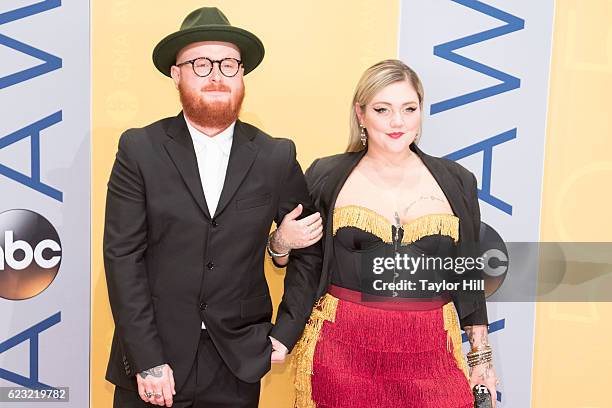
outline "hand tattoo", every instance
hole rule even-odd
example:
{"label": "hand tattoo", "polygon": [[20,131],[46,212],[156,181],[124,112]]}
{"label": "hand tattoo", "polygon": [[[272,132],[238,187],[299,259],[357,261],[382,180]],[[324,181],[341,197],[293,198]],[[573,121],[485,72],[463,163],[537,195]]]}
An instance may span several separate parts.
{"label": "hand tattoo", "polygon": [[294,248],[296,245],[295,243],[291,243],[284,239],[282,232],[281,234],[278,228],[272,235],[270,240],[270,244],[275,252],[285,253]]}
{"label": "hand tattoo", "polygon": [[478,377],[483,381],[484,381],[492,377],[492,372],[493,366],[491,362],[487,362],[480,365],[475,366],[469,368],[469,375],[472,376],[475,370],[476,370]]}
{"label": "hand tattoo", "polygon": [[149,375],[154,377],[157,378],[161,378],[163,375],[163,371],[162,371],[165,364],[163,364],[141,372],[138,374],[142,377],[140,378],[146,379]]}

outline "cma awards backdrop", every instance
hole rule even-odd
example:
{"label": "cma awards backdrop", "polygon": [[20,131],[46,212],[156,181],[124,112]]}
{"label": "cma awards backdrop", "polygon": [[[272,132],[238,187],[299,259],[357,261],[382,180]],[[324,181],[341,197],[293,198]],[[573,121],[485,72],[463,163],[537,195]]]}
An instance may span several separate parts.
{"label": "cma awards backdrop", "polygon": [[[421,145],[425,151],[457,161],[477,175],[482,220],[494,228],[505,242],[537,242],[540,237],[540,214],[546,128],[546,119],[554,6],[553,0],[529,1],[432,0],[419,2],[404,0],[401,4],[400,19],[399,58],[411,64],[420,75],[426,92],[425,120]],[[504,380],[499,387],[497,397],[501,407],[527,407],[531,401],[531,378],[534,335],[535,304],[526,302],[503,302],[488,302],[490,343],[495,351],[495,365],[498,376]],[[537,271],[538,257],[520,260],[524,270]],[[531,278],[534,288],[537,278],[535,274]],[[464,349],[470,350],[464,335]],[[414,32],[422,33],[415,42]]]}
{"label": "cma awards backdrop", "polygon": [[[601,148],[612,130],[607,106],[612,82],[612,4],[605,0],[512,1],[492,0],[375,0],[286,2],[237,0],[161,2],[138,0],[3,0],[0,4],[0,336],[0,387],[59,387],[70,397],[64,406],[111,407],[113,388],[104,378],[113,330],[102,261],[102,238],[106,185],[121,132],[176,114],[181,109],[172,81],[156,72],[150,54],[157,41],[177,28],[191,10],[206,5],[221,7],[232,23],[257,33],[267,48],[262,65],[245,78],[246,92],[241,118],[279,137],[291,137],[297,144],[299,161],[305,169],[315,158],[342,152],[346,147],[350,99],[363,70],[382,59],[400,57],[422,76],[426,97],[424,132],[421,141],[424,151],[456,160],[477,174],[482,217],[508,241],[611,239],[612,223],[605,216],[611,193],[599,187],[609,184],[610,153]],[[500,378],[499,407],[602,407],[610,405],[604,393],[572,392],[581,388],[606,389],[612,357],[605,351],[610,333],[610,305],[492,303],[489,307],[491,337]],[[261,407],[292,407],[291,365],[274,366],[262,382]],[[276,305],[281,297],[283,272],[268,264],[265,271]],[[592,195],[596,211],[577,198]],[[568,359],[571,346],[582,347]]]}
{"label": "cma awards backdrop", "polygon": [[[66,401],[63,406],[83,407],[89,404],[90,296],[90,121],[89,6],[87,2],[62,2],[58,0],[35,1],[3,1],[0,5],[0,148],[0,387],[58,388],[58,396]],[[0,396],[0,404],[9,403],[4,392]],[[36,402],[36,406],[46,406],[52,403]],[[16,405],[32,406],[33,401]]]}

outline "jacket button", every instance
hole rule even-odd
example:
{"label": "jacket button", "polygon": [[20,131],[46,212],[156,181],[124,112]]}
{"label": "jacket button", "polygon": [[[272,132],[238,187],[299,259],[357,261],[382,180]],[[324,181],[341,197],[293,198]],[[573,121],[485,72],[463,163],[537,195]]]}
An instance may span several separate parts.
{"label": "jacket button", "polygon": [[203,302],[202,301],[199,305],[200,310],[206,310],[207,306],[207,304]]}
{"label": "jacket button", "polygon": [[206,265],[209,270],[212,270],[214,267],[215,266],[213,262],[208,262],[207,265]]}
{"label": "jacket button", "polygon": [[212,227],[215,228],[219,225],[218,224],[215,220],[212,220],[211,223]]}

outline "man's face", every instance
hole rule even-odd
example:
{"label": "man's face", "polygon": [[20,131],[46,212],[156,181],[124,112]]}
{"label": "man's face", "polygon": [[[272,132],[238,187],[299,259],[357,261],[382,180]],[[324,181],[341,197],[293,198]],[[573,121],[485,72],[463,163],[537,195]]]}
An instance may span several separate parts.
{"label": "man's face", "polygon": [[[179,67],[175,66],[171,67],[171,75],[178,90],[186,117],[196,124],[206,128],[215,128],[224,129],[237,119],[244,96],[244,86],[243,77],[244,69],[241,65],[237,74],[231,78],[222,74],[218,63],[214,63],[211,73],[205,77],[200,77],[195,74],[191,64],[186,64]],[[177,55],[176,64],[202,57],[212,60],[221,60],[225,58],[233,58],[240,60],[241,56],[238,48],[233,44],[224,42],[206,41],[191,44],[181,50]]]}

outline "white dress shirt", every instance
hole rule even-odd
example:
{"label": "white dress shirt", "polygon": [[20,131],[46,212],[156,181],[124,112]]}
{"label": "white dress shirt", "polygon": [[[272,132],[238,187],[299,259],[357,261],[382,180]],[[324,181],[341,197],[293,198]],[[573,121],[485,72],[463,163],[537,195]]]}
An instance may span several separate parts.
{"label": "white dress shirt", "polygon": [[[201,181],[205,198],[211,217],[214,217],[223,187],[225,179],[233,138],[235,122],[222,132],[213,137],[208,136],[195,128],[186,120],[187,126],[193,142]],[[202,321],[202,329],[206,328]]]}

